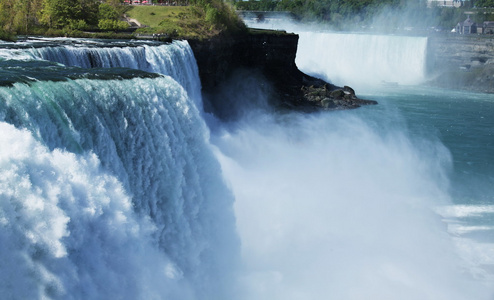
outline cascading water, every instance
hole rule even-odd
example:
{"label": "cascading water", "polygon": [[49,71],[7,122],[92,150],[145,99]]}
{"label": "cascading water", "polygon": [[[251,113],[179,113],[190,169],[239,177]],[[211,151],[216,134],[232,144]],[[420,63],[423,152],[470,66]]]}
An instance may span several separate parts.
{"label": "cascading water", "polygon": [[358,89],[374,89],[380,85],[415,85],[423,83],[427,78],[427,65],[430,60],[427,56],[428,38],[419,36],[386,35],[377,33],[362,33],[329,31],[317,25],[309,26],[304,26],[281,20],[275,20],[265,23],[258,23],[248,19],[247,26],[254,28],[284,30],[298,34],[299,40],[296,64],[303,71],[339,86],[349,85]]}
{"label": "cascading water", "polygon": [[[182,83],[179,75],[175,78],[120,68],[102,69],[95,63],[98,50],[83,40],[80,45],[62,45],[60,51],[87,48],[91,69],[66,67],[41,60],[44,42],[5,47],[0,53],[7,60],[0,64],[0,174],[0,268],[0,293],[11,299],[247,299],[362,299],[410,299],[487,300],[493,297],[492,244],[481,244],[482,258],[474,250],[467,261],[459,248],[447,231],[449,225],[437,211],[442,208],[452,215],[470,211],[451,204],[450,175],[456,164],[455,152],[448,149],[433,130],[416,129],[413,125],[426,123],[427,112],[412,113],[416,97],[401,107],[378,91],[367,96],[380,101],[380,105],[349,111],[310,114],[282,113],[239,105],[233,109],[251,109],[250,113],[238,113],[240,119],[224,124],[216,120],[211,138],[192,95],[200,94],[196,71]],[[160,48],[160,56],[166,57],[169,45],[127,45],[115,46],[100,45],[105,57],[140,48],[136,53],[143,69],[162,73],[149,53]],[[261,102],[266,91],[240,76],[231,79],[221,96],[250,99],[257,94]],[[296,56],[300,68],[331,79],[327,69],[310,71],[302,62],[321,55],[329,45],[322,44]],[[197,68],[184,41],[184,50],[171,55],[176,68]],[[482,100],[488,112],[494,101]],[[301,39],[300,49],[308,49],[307,40]],[[492,211],[491,205],[484,205],[482,213]],[[441,116],[446,118],[458,115],[445,112]],[[231,193],[222,181],[227,180]],[[484,128],[492,126],[487,119]]]}
{"label": "cascading water", "polygon": [[[12,299],[230,299],[238,245],[232,208],[232,196],[223,183],[219,166],[208,143],[208,131],[194,102],[183,87],[169,76],[160,76],[119,68],[109,70],[70,68],[34,61],[16,62],[10,59],[1,64],[3,75],[9,75],[0,89],[0,126],[2,142],[0,146],[0,245],[2,275],[0,295]],[[193,70],[198,67],[184,65],[194,61],[189,50],[177,55],[160,45],[156,50],[168,53],[171,60],[182,64],[173,67]],[[189,87],[200,86],[196,79]],[[197,76],[197,72],[187,79],[193,81]]]}
{"label": "cascading water", "polygon": [[410,85],[422,83],[426,75],[426,62],[427,38],[423,37],[394,36],[390,35],[375,35],[351,33],[327,33],[301,32],[298,53],[296,62],[299,67],[307,72],[321,76],[325,79],[337,85],[350,85],[356,87],[368,87],[386,83]]}
{"label": "cascading water", "polygon": [[188,43],[184,41],[175,41],[170,45],[157,44],[150,42],[123,42],[119,43],[101,42],[90,40],[65,39],[55,43],[51,40],[41,40],[34,44],[0,49],[0,58],[17,60],[21,59],[28,60],[36,59],[52,61],[68,66],[75,66],[85,68],[110,68],[123,67],[158,73],[171,76],[184,87],[196,104],[200,106],[200,81],[198,77],[198,72],[194,57]]}

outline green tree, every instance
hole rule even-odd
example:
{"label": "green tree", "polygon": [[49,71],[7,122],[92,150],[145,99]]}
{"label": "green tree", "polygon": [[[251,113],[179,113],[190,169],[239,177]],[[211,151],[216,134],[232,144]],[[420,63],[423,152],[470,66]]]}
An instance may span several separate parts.
{"label": "green tree", "polygon": [[475,4],[476,7],[494,7],[494,0],[475,0],[474,4]]}
{"label": "green tree", "polygon": [[119,12],[116,9],[116,8],[106,3],[103,3],[99,5],[99,9],[98,16],[99,20],[118,20],[118,19],[120,16]]}
{"label": "green tree", "polygon": [[98,0],[79,0],[82,10],[82,14],[81,12],[80,19],[81,19],[92,25],[97,25],[98,23],[98,17],[100,1]]}
{"label": "green tree", "polygon": [[0,0],[0,25],[3,30],[10,31],[12,30],[13,21],[12,14],[13,10],[14,2],[13,0]]}
{"label": "green tree", "polygon": [[98,10],[99,0],[45,0],[42,12],[41,22],[49,27],[58,28],[70,27],[71,24],[80,24],[81,20],[89,24],[96,25],[98,21]]}
{"label": "green tree", "polygon": [[40,11],[43,6],[43,0],[32,0],[28,1],[22,0],[0,0],[0,25],[2,29],[9,31],[14,31],[20,33],[26,33],[34,26],[38,25],[38,16]]}
{"label": "green tree", "polygon": [[43,0],[33,0],[27,1],[17,0],[14,6],[14,14],[13,25],[15,30],[20,33],[28,33],[32,27],[38,25],[38,16],[40,13],[43,6]]}
{"label": "green tree", "polygon": [[59,28],[63,28],[69,25],[71,21],[81,19],[80,17],[82,13],[82,6],[78,0],[45,0],[44,7],[42,13],[42,23],[50,27]]}

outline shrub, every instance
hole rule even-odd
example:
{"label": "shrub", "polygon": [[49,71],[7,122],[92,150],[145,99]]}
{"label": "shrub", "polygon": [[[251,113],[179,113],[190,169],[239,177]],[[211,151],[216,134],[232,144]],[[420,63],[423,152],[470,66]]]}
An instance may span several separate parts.
{"label": "shrub", "polygon": [[73,30],[85,30],[89,27],[88,26],[85,20],[69,20],[69,28]]}
{"label": "shrub", "polygon": [[10,41],[14,41],[16,40],[16,36],[14,34],[0,29],[0,40]]}
{"label": "shrub", "polygon": [[111,20],[107,19],[103,19],[98,21],[98,28],[105,31],[114,31],[123,30],[128,28],[128,26],[127,22],[123,21]]}

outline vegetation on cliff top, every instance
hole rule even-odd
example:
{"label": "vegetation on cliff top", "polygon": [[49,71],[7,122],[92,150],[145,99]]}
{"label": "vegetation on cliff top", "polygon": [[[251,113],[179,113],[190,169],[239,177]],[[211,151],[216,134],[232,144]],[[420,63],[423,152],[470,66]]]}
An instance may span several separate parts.
{"label": "vegetation on cliff top", "polygon": [[61,36],[83,35],[83,31],[113,31],[126,29],[128,26],[127,22],[120,20],[120,18],[125,9],[120,0],[107,0],[104,2],[97,0],[0,0],[0,31],[7,35],[26,34],[35,34]]}
{"label": "vegetation on cliff top", "polygon": [[0,39],[8,39],[19,34],[36,34],[54,36],[81,36],[110,37],[117,32],[126,31],[129,26],[125,14],[129,17],[137,19],[148,27],[138,30],[143,33],[158,33],[166,34],[172,37],[207,37],[222,33],[232,33],[245,30],[245,26],[235,13],[232,7],[221,0],[190,0],[188,6],[136,6],[124,5],[124,0],[0,0]]}
{"label": "vegetation on cliff top", "polygon": [[178,38],[206,38],[221,34],[230,34],[244,31],[246,27],[230,5],[220,0],[192,0],[189,6],[135,6],[126,12],[127,16],[137,20],[146,27],[138,29],[136,33],[153,34],[165,34],[171,37]]}

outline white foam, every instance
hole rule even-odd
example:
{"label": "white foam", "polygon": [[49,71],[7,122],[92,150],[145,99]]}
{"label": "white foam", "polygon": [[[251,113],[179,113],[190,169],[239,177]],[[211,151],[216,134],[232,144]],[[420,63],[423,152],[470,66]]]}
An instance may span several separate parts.
{"label": "white foam", "polygon": [[169,260],[156,246],[152,237],[156,229],[148,219],[136,215],[133,211],[131,201],[118,180],[103,170],[97,157],[90,153],[78,155],[58,150],[51,151],[33,138],[29,131],[17,129],[10,125],[0,121],[0,221],[0,284],[0,294],[7,299],[57,299],[106,298],[147,299],[168,296],[175,297],[180,290],[188,290],[184,283],[165,276],[164,271]]}
{"label": "white foam", "polygon": [[490,214],[494,213],[494,205],[453,205],[444,207],[438,209],[438,212],[442,215],[447,218],[457,218],[474,217],[478,217],[485,214]]}

